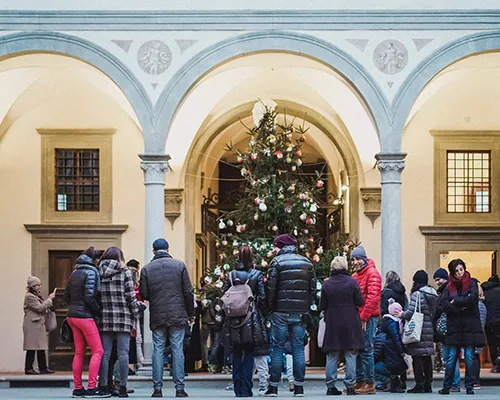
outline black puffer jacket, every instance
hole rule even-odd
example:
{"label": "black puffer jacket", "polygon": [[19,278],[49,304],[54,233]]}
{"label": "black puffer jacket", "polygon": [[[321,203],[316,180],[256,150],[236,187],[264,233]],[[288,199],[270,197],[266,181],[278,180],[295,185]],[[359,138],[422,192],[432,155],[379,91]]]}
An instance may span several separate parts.
{"label": "black puffer jacket", "polygon": [[[232,328],[225,324],[224,329],[224,334],[232,347],[244,347],[257,349],[257,352],[262,355],[268,353],[269,343],[269,337],[262,313],[263,306],[265,299],[264,278],[261,272],[255,269],[245,269],[242,263],[237,263],[234,270],[230,272],[232,281],[234,285],[244,284],[248,279],[248,284],[252,290],[254,297],[255,306],[252,314],[248,321],[241,328]],[[241,323],[244,318],[234,318],[226,322],[234,326]],[[231,287],[230,279],[225,280],[224,293]]]}
{"label": "black puffer jacket", "polygon": [[484,301],[487,311],[486,322],[486,326],[500,326],[500,283],[493,281],[489,281],[482,284],[481,286],[484,292],[485,299]]}
{"label": "black puffer jacket", "polygon": [[70,276],[65,289],[64,298],[65,302],[69,305],[67,317],[78,318],[92,318],[97,317],[101,309],[99,298],[100,279],[98,270],[93,263],[91,258],[85,255],[80,255],[76,261],[76,267]]}
{"label": "black puffer jacket", "polygon": [[152,261],[144,266],[141,271],[140,284],[140,295],[143,300],[148,300],[150,309],[150,329],[155,330],[171,326],[185,326],[188,322],[188,317],[195,317],[194,300],[191,283],[187,269],[184,263],[178,260],[173,259],[166,251],[157,251]]}
{"label": "black puffer jacket", "polygon": [[390,284],[382,290],[380,305],[380,315],[383,316],[388,314],[389,299],[392,298],[398,303],[402,306],[403,310],[407,310],[407,299],[405,294],[406,290],[403,284],[399,281]]}
{"label": "black puffer jacket", "polygon": [[266,283],[266,295],[268,308],[271,312],[298,313],[303,314],[308,312],[314,300],[313,296],[316,291],[316,279],[312,264],[308,259],[298,254],[295,246],[285,246],[271,262]]}

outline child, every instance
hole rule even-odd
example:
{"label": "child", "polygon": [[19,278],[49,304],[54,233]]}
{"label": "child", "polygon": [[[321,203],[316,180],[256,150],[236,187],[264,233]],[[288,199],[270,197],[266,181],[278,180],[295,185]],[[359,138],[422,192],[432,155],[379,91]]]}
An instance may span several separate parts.
{"label": "child", "polygon": [[402,311],[402,306],[393,299],[389,299],[389,306],[388,308],[389,314],[385,314],[382,319],[380,326],[380,330],[385,334],[385,340],[383,346],[383,354],[385,367],[390,375],[390,393],[404,393],[405,391],[401,386],[400,375],[406,374],[407,366],[404,357],[405,353],[405,349],[402,341],[401,334],[403,327],[403,322],[395,315],[399,315]]}

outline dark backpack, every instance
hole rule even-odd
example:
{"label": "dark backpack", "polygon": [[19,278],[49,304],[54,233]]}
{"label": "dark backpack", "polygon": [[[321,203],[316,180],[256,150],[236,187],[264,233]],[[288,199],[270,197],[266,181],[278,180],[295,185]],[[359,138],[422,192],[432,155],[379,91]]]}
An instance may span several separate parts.
{"label": "dark backpack", "polygon": [[226,318],[244,318],[243,322],[237,325],[232,325],[226,322],[230,327],[235,328],[243,326],[248,320],[253,312],[254,298],[252,290],[248,283],[252,273],[252,269],[248,274],[247,280],[241,284],[235,285],[232,276],[232,271],[229,275],[229,278],[231,285],[227,291],[223,295],[221,299],[222,303],[222,307]]}

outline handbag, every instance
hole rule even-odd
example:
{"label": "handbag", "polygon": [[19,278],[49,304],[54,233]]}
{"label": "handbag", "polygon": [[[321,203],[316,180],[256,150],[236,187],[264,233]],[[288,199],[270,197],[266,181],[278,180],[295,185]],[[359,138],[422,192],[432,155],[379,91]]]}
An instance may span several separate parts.
{"label": "handbag", "polygon": [[60,342],[63,344],[72,344],[74,343],[74,339],[72,330],[66,318],[63,322],[60,331]]}
{"label": "handbag", "polygon": [[317,342],[319,348],[322,348],[323,346],[326,328],[326,323],[323,317],[319,321],[318,329]]}
{"label": "handbag", "polygon": [[57,322],[56,313],[53,311],[48,311],[45,315],[45,321],[46,331],[49,332],[53,331],[57,329]]}
{"label": "handbag", "polygon": [[447,314],[444,312],[443,312],[438,319],[436,323],[436,333],[442,336],[445,336],[447,333]]}
{"label": "handbag", "polygon": [[410,320],[406,324],[404,328],[403,339],[403,344],[409,344],[419,342],[421,338],[422,328],[423,330],[424,315],[421,311],[421,296],[420,292],[417,292],[416,304],[414,312]]}

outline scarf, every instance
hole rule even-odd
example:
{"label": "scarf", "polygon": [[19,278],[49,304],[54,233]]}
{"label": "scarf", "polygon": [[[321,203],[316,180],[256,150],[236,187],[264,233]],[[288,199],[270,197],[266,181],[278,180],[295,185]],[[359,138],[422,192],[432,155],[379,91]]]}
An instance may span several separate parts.
{"label": "scarf", "polygon": [[464,275],[461,280],[456,279],[451,273],[450,276],[450,280],[447,286],[450,295],[450,299],[457,297],[459,292],[461,296],[470,291],[471,283],[471,276],[469,272],[465,271]]}
{"label": "scarf", "polygon": [[28,288],[28,291],[36,296],[43,302],[43,296],[40,290],[37,290],[33,288]]}

